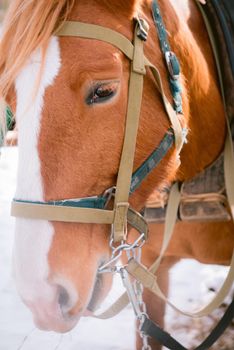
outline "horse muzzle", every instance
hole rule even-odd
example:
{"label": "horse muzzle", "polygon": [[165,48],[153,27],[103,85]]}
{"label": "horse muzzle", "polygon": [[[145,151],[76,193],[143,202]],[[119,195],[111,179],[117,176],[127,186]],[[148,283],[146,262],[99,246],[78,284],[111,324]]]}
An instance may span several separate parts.
{"label": "horse muzzle", "polygon": [[84,309],[82,307],[78,299],[78,295],[74,296],[74,292],[67,289],[60,285],[54,287],[55,292],[53,300],[47,300],[44,298],[36,299],[32,301],[28,301],[23,299],[24,302],[31,311],[33,315],[33,319],[35,324],[39,329],[47,331],[53,331],[61,333],[67,332],[74,328],[83,314]]}

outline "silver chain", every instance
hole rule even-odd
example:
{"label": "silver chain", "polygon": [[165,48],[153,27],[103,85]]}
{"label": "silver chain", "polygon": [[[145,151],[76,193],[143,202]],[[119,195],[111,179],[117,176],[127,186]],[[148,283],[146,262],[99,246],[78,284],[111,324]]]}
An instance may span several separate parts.
{"label": "silver chain", "polygon": [[143,324],[145,317],[149,317],[147,315],[146,305],[142,298],[142,293],[140,298],[141,298],[142,301],[141,302],[141,308],[143,317],[140,319],[139,326],[139,333],[143,343],[142,348],[142,350],[151,350],[151,346],[150,346],[148,341],[148,337],[145,333],[141,331],[141,328]]}
{"label": "silver chain", "polygon": [[120,267],[116,267],[116,263],[125,251],[129,260],[131,257],[136,258],[138,257],[137,250],[141,248],[144,245],[145,241],[145,234],[143,233],[131,244],[122,241],[116,248],[113,241],[113,237],[111,235],[110,246],[112,253],[110,259],[110,260],[101,265],[98,270],[98,273],[112,273],[119,272]]}
{"label": "silver chain", "polygon": [[[143,332],[141,330],[145,317],[148,317],[146,305],[143,299],[143,294],[144,288],[142,284],[139,281],[135,280],[134,285],[134,287],[138,304],[142,314],[141,320],[140,318],[139,323],[139,333],[143,343],[142,348],[142,350],[151,350],[151,347],[148,342],[148,336]],[[141,248],[139,248],[138,251],[138,255],[136,259],[140,264],[141,258]]]}
{"label": "silver chain", "polygon": [[[138,330],[143,343],[142,346],[142,350],[151,350],[151,347],[148,342],[148,337],[145,333],[141,331],[141,329],[146,317],[148,318],[146,305],[143,299],[143,290],[144,290],[143,286],[140,282],[136,281],[133,284],[130,280],[127,272],[125,268],[120,269],[120,274],[124,285],[128,294],[129,299],[131,303],[135,314],[137,319],[139,322],[139,326]],[[140,264],[141,258],[141,251],[142,247],[141,246],[139,247],[134,249],[131,253],[131,254]]]}
{"label": "silver chain", "polygon": [[145,243],[144,234],[141,234],[135,242],[131,244],[125,242],[121,242],[119,246],[115,247],[113,243],[113,237],[111,237],[110,243],[110,247],[112,250],[111,259],[98,268],[99,273],[109,273],[107,272],[116,273],[120,273],[124,287],[125,287],[130,301],[137,319],[139,322],[139,328],[138,330],[143,343],[142,350],[151,350],[151,347],[148,342],[148,337],[145,333],[141,331],[142,326],[146,317],[148,317],[147,312],[146,305],[143,299],[143,286],[140,282],[136,281],[133,284],[129,277],[126,268],[123,266],[116,266],[116,263],[121,256],[124,251],[129,259],[133,258],[140,263],[141,259],[142,247]]}

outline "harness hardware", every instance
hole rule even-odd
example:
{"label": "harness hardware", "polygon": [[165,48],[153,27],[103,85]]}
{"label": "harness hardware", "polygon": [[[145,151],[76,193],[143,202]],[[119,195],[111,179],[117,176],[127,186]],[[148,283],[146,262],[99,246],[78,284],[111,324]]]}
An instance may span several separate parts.
{"label": "harness hardware", "polygon": [[[122,256],[123,252],[126,252],[129,259],[132,257],[137,258],[136,249],[141,249],[145,242],[146,241],[144,232],[131,244],[127,243],[123,241],[118,245],[116,246],[114,245],[114,241],[113,237],[111,237],[110,242],[110,246],[112,250],[111,259],[99,267],[98,272],[101,273],[111,272],[116,271],[116,267],[118,271],[118,267],[112,265]],[[132,252],[132,256],[130,255]]]}
{"label": "harness hardware", "polygon": [[147,22],[144,19],[137,17],[135,18],[138,24],[137,35],[141,40],[146,41],[148,36],[149,26]]}
{"label": "harness hardware", "polygon": [[116,186],[113,186],[108,189],[104,191],[103,197],[105,198],[105,202],[104,209],[107,209],[112,199],[114,198],[116,190]]}
{"label": "harness hardware", "polygon": [[180,66],[177,58],[173,51],[166,51],[165,54],[165,58],[168,70],[172,79],[174,80],[178,80],[180,75]]}

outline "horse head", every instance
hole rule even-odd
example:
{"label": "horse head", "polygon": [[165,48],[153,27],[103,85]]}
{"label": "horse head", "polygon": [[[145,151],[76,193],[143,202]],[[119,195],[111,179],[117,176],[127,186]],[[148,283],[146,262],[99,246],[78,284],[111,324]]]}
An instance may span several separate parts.
{"label": "horse head", "polygon": [[[11,55],[9,43],[10,37],[15,64],[9,68],[6,63],[7,59],[1,58],[0,71],[7,101],[15,112],[18,128],[19,159],[16,198],[32,201],[45,202],[94,196],[115,185],[116,181],[123,144],[128,96],[130,61],[117,48],[104,41],[74,37],[58,37],[54,34],[64,17],[70,20],[100,25],[117,31],[132,41],[134,29],[133,18],[138,12],[152,25],[150,5],[137,0],[127,1],[85,1],[73,2],[63,1],[63,5],[45,1],[14,1],[11,10],[11,26],[6,26],[5,35],[1,45],[5,45],[6,54]],[[100,278],[97,272],[100,265],[110,257],[109,239],[110,225],[69,223],[17,218],[16,223],[14,254],[14,269],[18,290],[24,302],[31,309],[37,326],[43,329],[64,332],[73,328],[81,316],[86,314],[90,303],[97,305],[102,301],[111,285],[111,278],[107,276]],[[169,127],[169,121],[152,76],[149,71],[145,78],[140,120],[134,164],[135,170],[160,142]],[[146,200],[155,188],[161,188],[174,177],[177,167],[175,152],[173,148],[156,169],[130,198],[131,205],[138,209],[143,208]],[[166,74],[155,32],[151,31],[146,46],[146,52],[157,64],[164,78]],[[169,99],[169,88],[165,88]]]}

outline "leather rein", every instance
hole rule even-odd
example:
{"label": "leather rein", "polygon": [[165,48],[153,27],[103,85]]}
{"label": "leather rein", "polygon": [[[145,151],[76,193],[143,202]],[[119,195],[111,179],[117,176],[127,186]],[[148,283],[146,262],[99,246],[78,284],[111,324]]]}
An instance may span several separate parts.
{"label": "leather rein", "polygon": [[[141,309],[129,276],[134,277],[139,284],[147,288],[174,308],[178,310],[163,294],[156,280],[155,275],[170,240],[177,217],[177,212],[180,200],[180,191],[177,183],[173,185],[169,196],[166,215],[164,238],[159,256],[152,266],[147,270],[136,256],[136,251],[140,251],[148,235],[148,224],[140,213],[129,207],[129,195],[137,189],[145,178],[160,162],[166,155],[173,145],[176,147],[178,167],[180,163],[179,157],[185,138],[186,130],[182,129],[177,113],[182,113],[180,90],[178,83],[179,71],[178,61],[169,46],[162,48],[165,42],[169,44],[157,1],[153,0],[153,18],[157,27],[162,50],[164,54],[170,76],[170,82],[174,103],[173,107],[165,96],[159,71],[147,58],[144,54],[144,45],[148,35],[148,25],[143,18],[135,18],[135,30],[132,42],[118,32],[101,26],[79,22],[66,21],[55,35],[62,36],[68,36],[99,40],[109,43],[118,48],[131,62],[128,95],[128,101],[124,140],[116,186],[106,190],[103,194],[92,197],[45,202],[26,201],[21,199],[14,199],[12,203],[12,215],[16,217],[54,221],[103,224],[111,224],[111,229],[110,245],[112,249],[111,259],[99,268],[99,273],[110,272],[119,272],[127,291],[107,310],[103,314],[94,316],[104,319],[112,317],[122,310],[130,301],[134,309],[136,317],[140,322],[139,328],[144,344],[143,349],[150,349],[147,338],[149,335],[169,349],[176,350],[186,349],[168,334],[153,323]],[[160,94],[171,125],[158,146],[133,174],[133,166],[143,89],[143,83],[147,68],[152,72],[156,88]],[[194,317],[200,317],[210,313],[221,304],[231,288],[234,278],[234,255],[233,253],[231,267],[226,280],[214,300],[202,309],[192,313],[179,310],[183,314]],[[227,327],[234,315],[234,302],[232,302],[223,318],[209,336],[196,350],[204,350],[211,346]],[[230,168],[227,164],[231,165],[234,170],[234,159],[229,127],[224,155],[226,167],[230,173]],[[226,174],[226,184],[230,208],[234,203],[234,181]],[[132,244],[127,243],[127,224],[135,228],[139,233],[138,239]],[[129,261],[126,266],[118,268],[114,265],[124,251],[129,255]],[[109,200],[114,199],[113,210],[109,209]]]}

